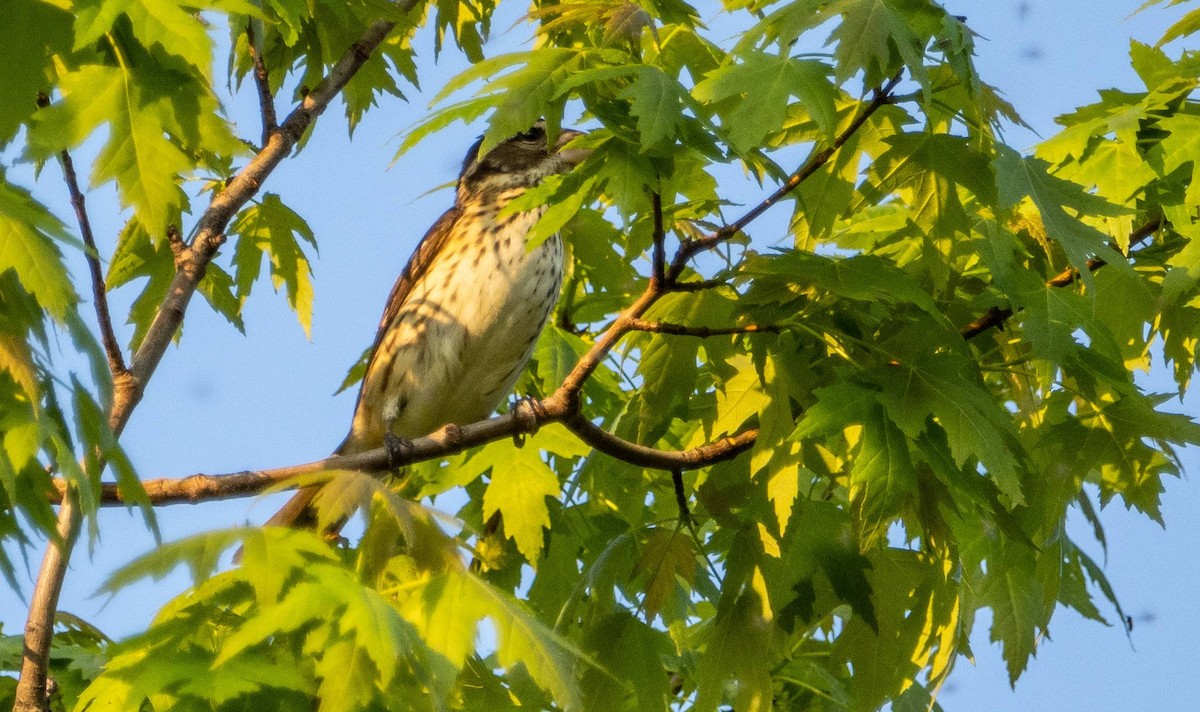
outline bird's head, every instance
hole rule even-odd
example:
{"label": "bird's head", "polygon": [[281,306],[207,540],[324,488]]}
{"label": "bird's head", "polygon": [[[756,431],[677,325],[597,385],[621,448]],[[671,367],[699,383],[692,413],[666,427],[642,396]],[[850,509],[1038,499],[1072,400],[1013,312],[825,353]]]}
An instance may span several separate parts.
{"label": "bird's head", "polygon": [[486,191],[533,187],[549,175],[565,172],[582,161],[591,152],[585,149],[564,149],[565,144],[584,133],[568,129],[562,129],[553,145],[548,144],[544,120],[540,120],[527,131],[505,140],[480,158],[479,153],[482,143],[482,138],[472,146],[464,160],[458,183],[459,199]]}

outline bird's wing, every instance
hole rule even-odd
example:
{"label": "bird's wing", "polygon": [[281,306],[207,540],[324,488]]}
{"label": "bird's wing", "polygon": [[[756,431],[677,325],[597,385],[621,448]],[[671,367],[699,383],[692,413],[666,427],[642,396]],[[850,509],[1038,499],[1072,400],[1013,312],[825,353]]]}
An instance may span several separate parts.
{"label": "bird's wing", "polygon": [[[454,224],[462,214],[460,208],[456,205],[444,213],[430,228],[422,239],[392,288],[383,313],[364,373],[364,381],[372,369],[378,348],[390,324],[408,297],[414,285],[420,281],[442,249],[443,244],[451,234]],[[360,388],[355,408],[357,413],[364,391]],[[350,440],[349,436],[334,452],[341,452]]]}
{"label": "bird's wing", "polygon": [[453,226],[461,214],[460,208],[456,205],[447,211],[432,225],[419,244],[392,288],[383,313],[372,349],[372,354],[367,366],[368,372],[374,360],[375,352],[394,317],[407,299],[414,285],[422,279],[452,231]]}

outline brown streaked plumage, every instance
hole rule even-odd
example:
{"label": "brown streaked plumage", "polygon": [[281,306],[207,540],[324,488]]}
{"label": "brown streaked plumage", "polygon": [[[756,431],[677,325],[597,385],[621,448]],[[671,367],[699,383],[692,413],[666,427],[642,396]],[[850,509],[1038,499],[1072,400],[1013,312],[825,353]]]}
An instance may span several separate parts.
{"label": "brown streaked plumage", "polygon": [[[350,433],[335,452],[347,455],[383,446],[387,431],[406,439],[429,434],[447,423],[463,424],[487,417],[511,390],[553,308],[562,280],[563,250],[557,234],[529,251],[526,236],[545,208],[499,217],[502,207],[549,175],[567,171],[585,157],[586,152],[562,147],[581,132],[564,130],[553,147],[548,146],[543,123],[539,122],[532,130],[509,139],[479,158],[477,141],[462,163],[454,205],[437,220],[422,239],[391,291],[379,327],[360,389]],[[319,487],[302,488],[267,525],[315,526],[314,498]]]}

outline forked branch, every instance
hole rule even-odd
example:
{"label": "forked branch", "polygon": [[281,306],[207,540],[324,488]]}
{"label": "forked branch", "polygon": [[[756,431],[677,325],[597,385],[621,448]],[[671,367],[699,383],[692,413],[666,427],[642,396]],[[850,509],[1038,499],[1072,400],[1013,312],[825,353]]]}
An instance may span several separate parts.
{"label": "forked branch", "polygon": [[[305,131],[349,81],[393,28],[393,22],[376,21],[331,69],[324,79],[311,91],[258,152],[213,199],[198,222],[195,239],[177,253],[175,277],[126,373],[123,364],[115,376],[114,401],[108,414],[112,431],[119,436],[183,319],[189,303],[219,245],[224,241],[224,229],[234,215],[258,190],[267,177],[292,150]],[[68,491],[58,515],[59,537],[49,543],[40,568],[27,619],[21,673],[15,693],[14,712],[41,712],[49,708],[46,687],[49,653],[58,599],[80,521],[80,510]],[[90,265],[95,285],[99,262]],[[114,361],[112,349],[106,342],[110,366]],[[405,0],[404,5],[411,8],[417,0]],[[88,247],[94,253],[94,243]]]}

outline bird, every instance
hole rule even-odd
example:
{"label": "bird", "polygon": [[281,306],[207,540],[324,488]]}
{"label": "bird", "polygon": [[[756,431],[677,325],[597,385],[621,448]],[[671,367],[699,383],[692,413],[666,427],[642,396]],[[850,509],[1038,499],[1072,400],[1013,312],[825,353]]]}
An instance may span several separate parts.
{"label": "bird", "polygon": [[[564,272],[563,244],[558,233],[529,250],[527,236],[548,206],[502,215],[505,206],[547,177],[569,171],[587,157],[589,150],[566,146],[583,132],[563,128],[551,145],[543,119],[533,127],[502,142],[481,156],[482,136],[466,153],[457,182],[454,204],[427,231],[394,284],[383,312],[361,384],[349,433],[333,454],[349,455],[427,435],[446,425],[471,423],[488,417],[511,391],[557,301]],[[265,525],[315,529],[318,523],[315,500],[321,485],[303,486]]]}

